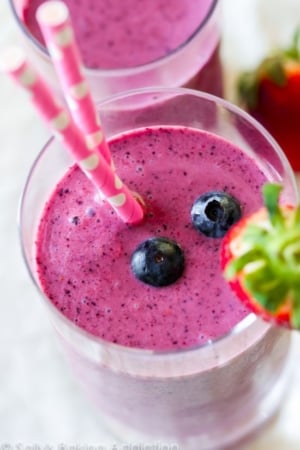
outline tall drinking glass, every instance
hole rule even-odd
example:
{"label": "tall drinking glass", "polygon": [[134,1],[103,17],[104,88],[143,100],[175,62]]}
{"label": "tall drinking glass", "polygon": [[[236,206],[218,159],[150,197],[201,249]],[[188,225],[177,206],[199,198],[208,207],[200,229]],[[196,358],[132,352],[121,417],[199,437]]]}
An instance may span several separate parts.
{"label": "tall drinking glass", "polygon": [[[155,441],[177,445],[184,450],[212,450],[240,448],[241,442],[253,436],[257,430],[277,412],[284,395],[290,369],[290,332],[262,321],[251,313],[247,314],[233,326],[201,344],[179,348],[134,348],[100,338],[68,319],[60,309],[42,293],[37,272],[36,249],[37,229],[45,204],[56,185],[73,163],[56,139],[52,138],[44,147],[32,167],[25,186],[20,207],[20,232],[23,255],[33,282],[37,288],[75,374],[83,388],[98,406],[104,421],[108,423],[114,433],[129,442],[149,443]],[[150,88],[122,94],[98,104],[105,133],[109,140],[128,132],[132,134],[145,129],[158,131],[162,128],[177,129],[198,132],[206,139],[228,144],[227,151],[237,147],[241,151],[228,176],[234,180],[244,159],[251,160],[257,169],[257,176],[263,176],[270,181],[283,183],[283,199],[294,204],[297,199],[296,186],[292,171],[283,153],[271,136],[253,119],[241,110],[225,101],[211,95],[185,89]],[[210,299],[216,306],[218,299],[225,295],[226,287],[216,294],[210,287],[210,264],[219,267],[206,253],[207,287],[199,286],[204,302]],[[205,177],[210,184],[215,168],[202,168],[204,140],[197,164],[194,164],[196,179]],[[117,293],[119,306],[131,300],[119,289]],[[242,190],[255,180],[246,173],[242,175],[244,187],[236,186]],[[161,167],[170,156],[166,145],[159,160]],[[219,172],[219,178],[223,177],[228,168],[224,159]],[[144,155],[145,161],[155,161],[150,153]],[[236,315],[235,311],[227,310],[226,315]],[[174,196],[180,201],[174,184]],[[139,172],[139,167],[132,167],[133,171]],[[152,178],[151,183],[161,182]],[[211,146],[211,154],[217,150]],[[65,257],[60,254],[61,263]],[[101,240],[100,234],[94,238]]]}
{"label": "tall drinking glass", "polygon": [[[66,4],[70,7],[71,16],[85,65],[85,73],[95,100],[99,100],[116,93],[127,90],[152,86],[178,87],[183,86],[209,92],[215,95],[222,96],[222,72],[219,52],[220,44],[220,6],[218,0],[195,0],[191,3],[184,0],[146,2],[142,4],[141,1],[111,2],[100,0],[81,2],[66,0]],[[59,89],[51,62],[47,51],[42,43],[34,15],[36,8],[45,0],[10,0],[11,7],[19,29],[30,54],[44,76],[53,87]],[[101,39],[102,34],[117,17],[120,22],[111,25],[111,36]],[[92,41],[89,46],[85,42],[92,35],[97,38],[97,42]],[[100,46],[103,50],[103,56],[98,56]],[[133,34],[131,41],[126,34],[126,29],[128,34]],[[119,30],[126,35],[118,37]],[[88,7],[91,12],[85,17]],[[101,19],[105,10],[105,20]],[[184,32],[180,38],[181,29]],[[185,10],[189,11],[188,18]],[[103,60],[107,59],[105,66]]]}

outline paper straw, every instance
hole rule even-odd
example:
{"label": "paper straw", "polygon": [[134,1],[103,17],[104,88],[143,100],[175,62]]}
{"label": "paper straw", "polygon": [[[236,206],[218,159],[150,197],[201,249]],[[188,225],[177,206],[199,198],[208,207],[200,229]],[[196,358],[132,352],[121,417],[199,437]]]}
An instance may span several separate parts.
{"label": "paper straw", "polygon": [[109,164],[111,163],[111,157],[109,149],[103,136],[100,120],[87,82],[83,72],[83,66],[81,56],[77,45],[75,39],[68,8],[62,1],[49,1],[44,3],[38,8],[36,16],[54,65],[66,100],[74,120],[78,127],[82,130],[86,137],[87,145],[91,151],[97,147]]}
{"label": "paper straw", "polygon": [[1,62],[2,69],[10,75],[16,83],[28,90],[31,94],[33,104],[52,131],[62,139],[64,145],[71,153],[81,168],[100,190],[106,200],[114,209],[124,222],[133,224],[140,222],[143,218],[144,212],[140,203],[134,197],[131,192],[121,180],[99,152],[89,148],[83,135],[74,122],[68,111],[64,109],[43,80],[27,60],[25,54],[21,48],[10,48],[2,55]]}

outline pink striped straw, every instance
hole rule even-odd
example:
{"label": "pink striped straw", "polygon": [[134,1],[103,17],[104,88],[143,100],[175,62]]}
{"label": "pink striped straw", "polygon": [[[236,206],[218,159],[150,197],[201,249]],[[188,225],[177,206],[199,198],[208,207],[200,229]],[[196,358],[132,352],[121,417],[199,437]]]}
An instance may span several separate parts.
{"label": "pink striped straw", "polygon": [[77,46],[71,21],[68,8],[62,1],[48,1],[40,6],[37,11],[37,18],[53,63],[55,67],[64,95],[74,120],[77,125],[82,131],[86,138],[87,145],[90,150],[97,148],[102,154],[109,164],[112,162],[109,148],[103,136],[102,129],[98,113],[94,104],[88,84],[83,73],[83,66],[80,53]]}
{"label": "pink striped straw", "polygon": [[144,211],[139,201],[135,199],[131,192],[120,179],[101,154],[97,150],[89,148],[83,135],[72,119],[68,111],[64,109],[43,80],[30,64],[27,60],[25,54],[22,49],[18,48],[10,48],[2,55],[1,62],[2,69],[12,77],[16,83],[30,92],[32,97],[32,101],[35,107],[51,130],[62,139],[64,145],[71,153],[81,168],[100,190],[106,200],[114,209],[124,222],[132,224],[140,222],[143,219]]}

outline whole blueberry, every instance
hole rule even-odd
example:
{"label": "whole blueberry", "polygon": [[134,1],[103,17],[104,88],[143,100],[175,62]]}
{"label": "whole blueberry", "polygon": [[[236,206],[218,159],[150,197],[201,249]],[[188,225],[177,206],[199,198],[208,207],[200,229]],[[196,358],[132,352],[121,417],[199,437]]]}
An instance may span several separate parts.
{"label": "whole blueberry", "polygon": [[131,268],[134,274],[140,281],[153,286],[160,287],[169,285],[175,282],[181,275],[184,269],[184,255],[182,250],[176,242],[167,238],[161,237],[153,237],[142,242],[136,249],[132,255],[131,260]]}
{"label": "whole blueberry", "polygon": [[196,229],[208,237],[217,238],[223,237],[231,226],[241,218],[241,208],[239,202],[232,196],[225,192],[215,191],[210,191],[197,198],[192,207],[191,212],[192,222]]}

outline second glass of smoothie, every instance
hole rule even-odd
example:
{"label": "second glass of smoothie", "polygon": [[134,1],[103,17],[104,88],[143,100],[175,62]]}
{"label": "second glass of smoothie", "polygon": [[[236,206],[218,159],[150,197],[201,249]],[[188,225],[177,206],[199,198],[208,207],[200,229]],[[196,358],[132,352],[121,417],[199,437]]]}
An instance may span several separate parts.
{"label": "second glass of smoothie", "polygon": [[[139,1],[135,0],[85,0],[81,1],[65,0],[70,12],[76,36],[82,56],[86,74],[95,100],[100,100],[112,94],[131,89],[153,86],[177,87],[182,86],[205,91],[222,96],[222,72],[219,52],[220,42],[220,29],[219,25],[220,13],[218,0],[154,0]],[[56,78],[35,17],[37,7],[46,0],[10,0],[12,10],[32,57],[47,80],[58,90]]]}
{"label": "second glass of smoothie", "polygon": [[[221,273],[219,254],[222,238],[202,235],[191,221],[191,209],[196,199],[204,193],[218,191],[234,197],[239,203],[243,216],[262,206],[261,187],[267,180],[283,184],[283,201],[295,204],[297,195],[292,171],[280,148],[264,129],[244,112],[216,97],[190,90],[157,88],[123,94],[99,104],[100,114],[118,174],[128,186],[142,196],[147,206],[145,221],[138,226],[128,226],[120,220],[106,202],[100,200],[94,187],[54,139],[48,142],[33,166],[24,191],[20,213],[20,228],[24,257],[33,281],[37,285],[70,363],[81,385],[98,406],[103,418],[114,432],[126,442],[158,442],[174,444],[185,450],[218,450],[240,448],[241,442],[253,435],[278,410],[285,392],[289,371],[290,333],[260,320],[246,310],[232,294]],[[139,244],[153,238],[165,238],[177,243],[184,253],[185,267],[177,281],[162,287],[145,284],[134,276],[131,265],[132,257]]]}

